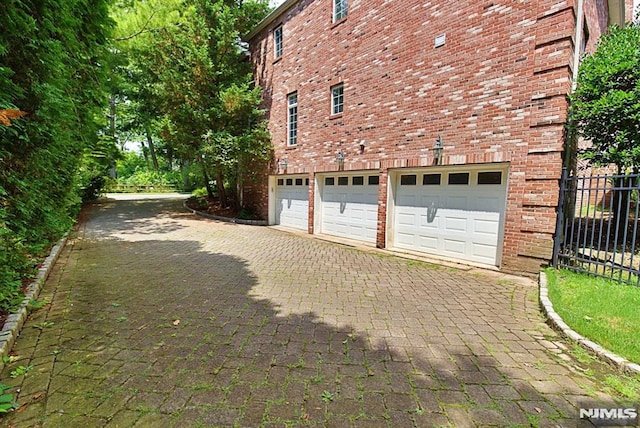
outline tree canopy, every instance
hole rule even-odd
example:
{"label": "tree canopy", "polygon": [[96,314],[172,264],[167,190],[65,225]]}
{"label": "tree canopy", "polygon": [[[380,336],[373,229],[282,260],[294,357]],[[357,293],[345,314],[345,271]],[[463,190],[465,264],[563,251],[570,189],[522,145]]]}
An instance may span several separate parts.
{"label": "tree canopy", "polygon": [[572,105],[571,112],[573,122],[579,135],[590,141],[592,145],[580,155],[598,165],[616,164],[620,172],[640,167],[640,25],[630,23],[625,28],[614,27],[603,36],[594,53],[585,57],[579,68],[577,87],[571,98]]}
{"label": "tree canopy", "polygon": [[146,136],[150,153],[154,157],[156,141],[160,140],[163,148],[158,154],[167,157],[171,166],[175,157],[181,165],[199,163],[204,183],[212,197],[213,190],[209,185],[213,177],[218,185],[217,192],[224,204],[226,200],[225,183],[232,192],[232,202],[240,204],[242,181],[250,171],[248,167],[252,162],[268,159],[270,152],[270,144],[259,106],[261,102],[261,90],[252,85],[251,67],[240,37],[254,27],[269,11],[265,1],[246,2],[225,0],[177,0],[165,1],[152,0],[148,1],[122,1],[113,9],[118,25],[116,38],[118,51],[127,57],[127,65],[121,69],[123,80],[121,101],[135,110],[134,119],[129,125]]}

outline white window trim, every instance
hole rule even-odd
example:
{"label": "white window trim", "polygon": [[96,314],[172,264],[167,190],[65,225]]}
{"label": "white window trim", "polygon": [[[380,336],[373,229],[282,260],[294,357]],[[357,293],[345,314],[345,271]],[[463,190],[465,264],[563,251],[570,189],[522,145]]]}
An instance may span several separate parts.
{"label": "white window trim", "polygon": [[[280,58],[283,54],[283,28],[282,24],[281,24],[276,27],[275,27],[273,31],[274,47],[274,59],[276,59]],[[280,42],[278,46],[278,38],[277,36],[279,32]]]}
{"label": "white window trim", "polygon": [[[297,146],[298,114],[298,96],[297,92],[293,92],[287,96],[287,146]],[[293,115],[291,111],[295,108],[295,122],[291,120]],[[291,101],[295,98],[295,102]]]}
{"label": "white window trim", "polygon": [[[344,83],[340,83],[335,85],[331,86],[330,90],[331,94],[331,115],[337,115],[344,113]],[[336,103],[337,99],[336,95],[333,93],[337,89],[341,89],[341,93],[337,96],[343,101],[339,104]],[[335,111],[338,107],[341,111]]]}
{"label": "white window trim", "polygon": [[[340,20],[345,18],[348,14],[348,0],[333,0],[333,22],[335,22],[340,21]],[[339,10],[342,14],[338,15],[338,14]],[[338,9],[339,5],[340,6],[340,10]]]}

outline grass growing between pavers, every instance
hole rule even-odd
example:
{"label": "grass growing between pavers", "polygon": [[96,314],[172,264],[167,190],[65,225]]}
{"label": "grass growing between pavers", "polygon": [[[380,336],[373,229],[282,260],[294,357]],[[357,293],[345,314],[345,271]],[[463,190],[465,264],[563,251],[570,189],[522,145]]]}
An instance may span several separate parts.
{"label": "grass growing between pavers", "polygon": [[549,297],[555,310],[572,329],[609,350],[635,363],[640,363],[640,311],[640,287],[622,285],[606,279],[573,272],[566,270],[547,269]]}

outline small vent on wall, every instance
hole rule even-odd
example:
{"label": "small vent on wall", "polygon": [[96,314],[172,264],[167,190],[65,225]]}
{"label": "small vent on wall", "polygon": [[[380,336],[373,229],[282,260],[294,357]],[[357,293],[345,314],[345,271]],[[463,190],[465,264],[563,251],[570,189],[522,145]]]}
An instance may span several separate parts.
{"label": "small vent on wall", "polygon": [[444,34],[442,34],[435,37],[435,48],[441,47],[441,46],[445,45],[446,39],[446,33]]}

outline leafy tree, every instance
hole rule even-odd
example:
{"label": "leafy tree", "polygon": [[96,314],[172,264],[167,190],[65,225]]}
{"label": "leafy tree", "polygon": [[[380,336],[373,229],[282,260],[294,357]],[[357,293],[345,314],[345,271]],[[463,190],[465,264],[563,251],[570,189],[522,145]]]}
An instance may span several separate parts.
{"label": "leafy tree", "polygon": [[126,93],[129,100],[137,106],[138,117],[147,130],[155,128],[153,132],[162,137],[165,149],[162,154],[171,162],[173,157],[178,157],[182,166],[198,164],[210,197],[215,193],[210,184],[212,176],[215,180],[222,205],[228,205],[225,183],[233,192],[229,202],[240,206],[244,177],[251,177],[256,163],[269,157],[270,143],[260,108],[261,90],[251,85],[251,66],[239,37],[251,29],[266,15],[268,8],[265,1],[197,0],[174,0],[160,4],[157,0],[146,2],[123,2],[119,13],[123,18],[119,31],[122,51],[128,54],[130,62],[127,68],[128,83],[133,88]]}
{"label": "leafy tree", "polygon": [[579,69],[577,87],[571,98],[571,115],[578,134],[591,142],[591,146],[580,155],[598,165],[615,164],[621,174],[631,169],[637,169],[640,165],[640,24],[628,24],[625,28],[615,27],[603,36],[595,52],[584,59]]}
{"label": "leafy tree", "polygon": [[[640,165],[640,25],[631,23],[624,27],[612,27],[608,33],[603,35],[595,52],[584,59],[579,69],[577,87],[571,98],[571,121],[578,135],[590,141],[590,146],[579,154],[596,166],[600,166],[613,164],[617,166],[619,176],[615,185],[620,188],[632,186],[634,179],[625,175],[631,172],[637,172]],[[630,193],[624,189],[613,193],[613,210],[618,233],[623,236],[628,226],[627,211]]]}
{"label": "leafy tree", "polygon": [[[114,40],[122,65],[118,67],[119,83],[112,96],[112,107],[118,110],[118,120],[116,126],[120,134],[120,141],[122,145],[128,137],[134,137],[140,144],[145,158],[150,160],[153,169],[158,170],[160,166],[157,150],[158,140],[160,136],[163,113],[161,109],[163,94],[158,81],[158,77],[153,70],[153,54],[160,32],[166,29],[189,24],[185,21],[183,0],[150,0],[144,1],[122,0],[117,2],[112,9],[112,15],[118,23]],[[173,168],[173,152],[165,146],[164,151],[169,168]]]}

